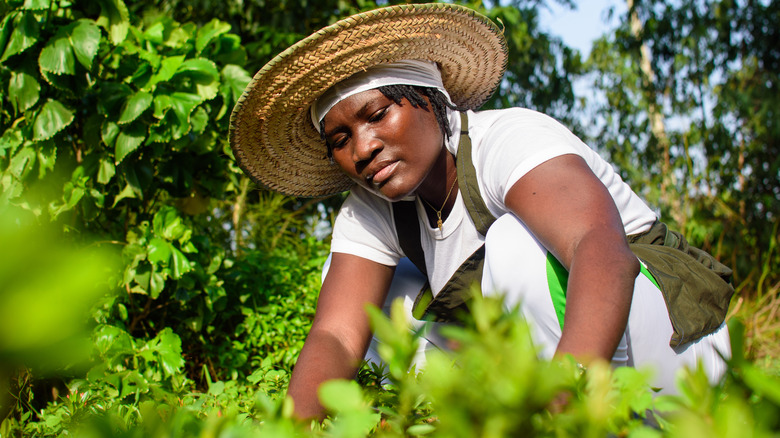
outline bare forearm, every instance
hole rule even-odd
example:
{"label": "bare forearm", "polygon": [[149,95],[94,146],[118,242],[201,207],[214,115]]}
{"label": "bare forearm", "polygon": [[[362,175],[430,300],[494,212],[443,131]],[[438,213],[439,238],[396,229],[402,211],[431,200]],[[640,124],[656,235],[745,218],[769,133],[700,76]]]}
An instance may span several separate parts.
{"label": "bare forearm", "polygon": [[341,378],[350,379],[354,377],[360,359],[355,352],[350,352],[337,337],[326,332],[313,330],[309,335],[294,368],[287,394],[293,399],[295,406],[295,415],[300,418],[322,418],[324,414],[324,409],[319,402],[317,392],[319,385],[328,380]]}
{"label": "bare forearm", "polygon": [[602,237],[594,236],[584,238],[580,243],[571,262],[563,333],[556,352],[560,355],[570,353],[585,361],[598,358],[610,361],[625,330],[632,299],[635,279],[639,271],[639,262],[623,242],[611,243]]}

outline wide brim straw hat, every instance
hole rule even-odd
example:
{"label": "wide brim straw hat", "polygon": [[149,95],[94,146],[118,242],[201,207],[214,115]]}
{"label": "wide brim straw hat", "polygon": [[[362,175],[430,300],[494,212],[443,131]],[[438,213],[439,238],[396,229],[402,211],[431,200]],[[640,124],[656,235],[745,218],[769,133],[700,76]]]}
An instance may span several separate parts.
{"label": "wide brim straw hat", "polygon": [[271,60],[254,76],[235,106],[230,120],[230,143],[239,166],[259,184],[269,189],[293,196],[316,197],[332,195],[349,189],[353,182],[328,160],[326,145],[311,122],[310,105],[333,85],[372,66],[407,59],[421,59],[436,62],[440,67],[444,86],[456,106],[466,109],[477,109],[487,100],[497,87],[504,73],[507,58],[506,45],[502,31],[486,17],[466,7],[450,4],[436,3],[392,6],[350,16],[320,30],[292,46]]}

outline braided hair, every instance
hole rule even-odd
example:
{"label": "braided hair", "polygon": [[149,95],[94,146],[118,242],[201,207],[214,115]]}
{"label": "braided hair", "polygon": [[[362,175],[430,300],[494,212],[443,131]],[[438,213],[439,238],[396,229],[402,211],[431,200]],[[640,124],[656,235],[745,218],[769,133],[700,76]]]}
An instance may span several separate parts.
{"label": "braided hair", "polygon": [[[402,100],[405,99],[415,108],[421,108],[429,112],[428,103],[423,97],[427,97],[431,104],[434,115],[441,131],[445,138],[449,138],[452,134],[447,115],[446,107],[457,111],[458,108],[451,104],[442,92],[436,88],[398,84],[383,86],[377,88],[384,96],[400,105]],[[320,121],[320,128],[321,138],[325,141],[324,132],[324,121]],[[326,141],[327,151],[327,158],[332,160],[332,150]]]}

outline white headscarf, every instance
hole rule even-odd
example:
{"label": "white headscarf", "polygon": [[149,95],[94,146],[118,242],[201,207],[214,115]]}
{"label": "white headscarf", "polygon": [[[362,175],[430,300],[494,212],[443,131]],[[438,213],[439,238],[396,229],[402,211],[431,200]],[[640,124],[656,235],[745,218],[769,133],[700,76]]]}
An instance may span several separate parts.
{"label": "white headscarf", "polygon": [[402,60],[387,64],[379,64],[364,71],[355,74],[331,87],[316,101],[311,105],[311,118],[316,130],[320,131],[320,123],[331,108],[341,101],[355,94],[387,85],[410,85],[436,88],[442,92],[451,103],[450,97],[444,87],[439,69],[436,63],[423,60]]}

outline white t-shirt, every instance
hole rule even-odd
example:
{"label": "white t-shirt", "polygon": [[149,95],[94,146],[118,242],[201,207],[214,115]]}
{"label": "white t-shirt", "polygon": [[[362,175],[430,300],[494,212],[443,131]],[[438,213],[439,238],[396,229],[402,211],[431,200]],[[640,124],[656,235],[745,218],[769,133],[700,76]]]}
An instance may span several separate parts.
{"label": "white t-shirt", "polygon": [[[608,189],[616,204],[627,235],[646,231],[656,219],[656,215],[625,183],[609,164],[561,124],[550,117],[528,109],[512,108],[508,109],[468,113],[469,133],[472,143],[472,157],[482,198],[493,215],[499,217],[510,212],[504,202],[507,192],[521,177],[540,164],[552,158],[567,154],[579,154]],[[345,201],[335,221],[331,247],[332,252],[348,253],[393,267],[404,255],[399,244],[393,218],[391,203],[356,185]],[[443,225],[443,231],[430,227],[421,200],[416,200],[422,247],[425,254],[426,266],[432,291],[438,293],[455,271],[484,241],[484,237],[478,233],[465,207],[462,197],[459,192],[455,204]],[[457,112],[450,112],[450,124],[453,134],[445,146],[451,153],[456,154],[459,141],[460,117]]]}

